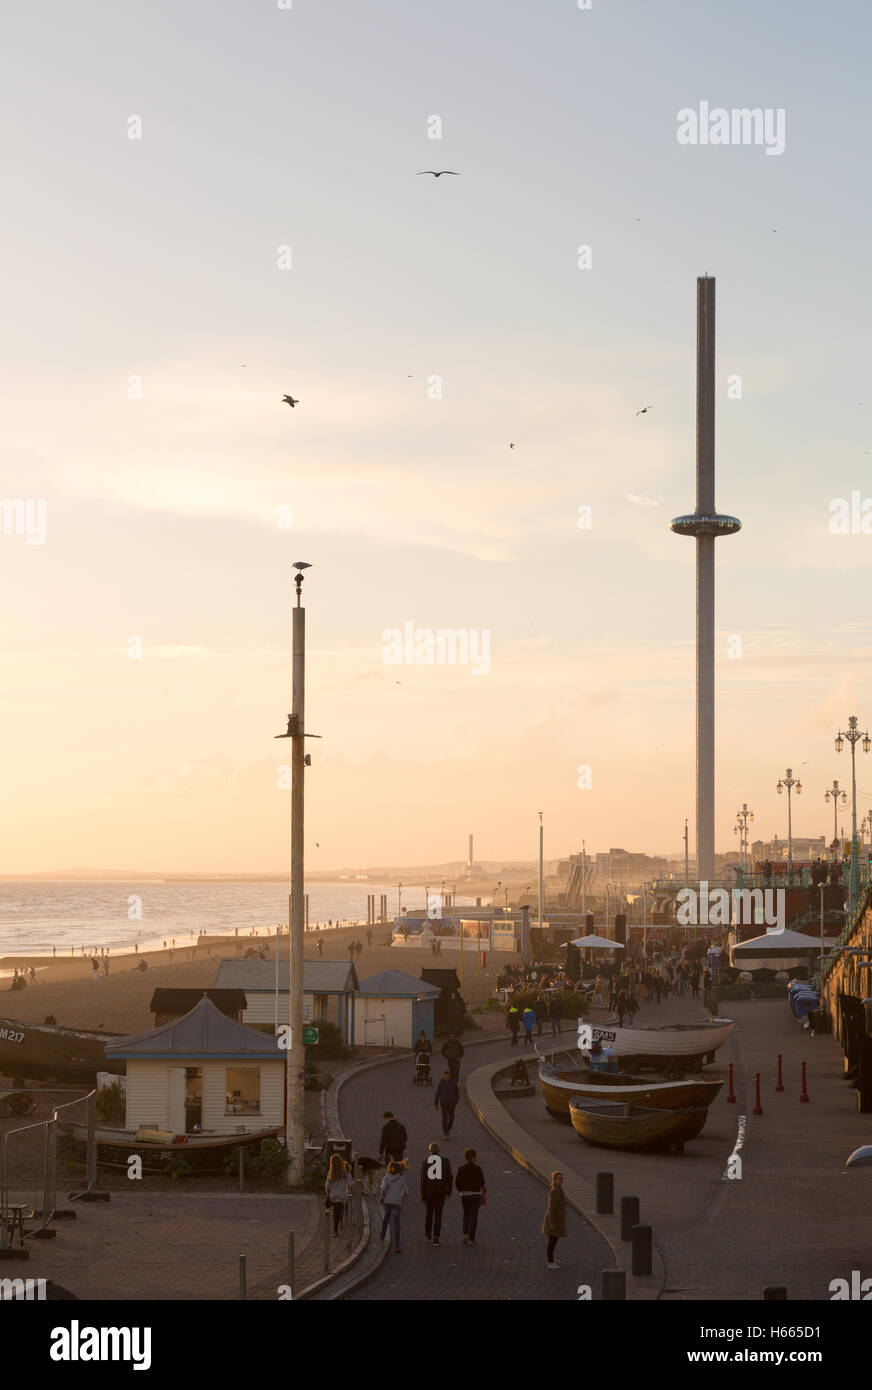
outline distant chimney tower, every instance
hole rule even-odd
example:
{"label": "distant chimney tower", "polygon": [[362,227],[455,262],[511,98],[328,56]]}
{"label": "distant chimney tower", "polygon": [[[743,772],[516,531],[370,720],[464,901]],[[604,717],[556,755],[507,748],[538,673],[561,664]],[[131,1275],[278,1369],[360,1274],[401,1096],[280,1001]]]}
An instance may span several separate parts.
{"label": "distant chimney tower", "polygon": [[471,833],[469,836],[468,860],[467,867],[468,871],[472,871],[474,861],[473,856],[473,836]]}

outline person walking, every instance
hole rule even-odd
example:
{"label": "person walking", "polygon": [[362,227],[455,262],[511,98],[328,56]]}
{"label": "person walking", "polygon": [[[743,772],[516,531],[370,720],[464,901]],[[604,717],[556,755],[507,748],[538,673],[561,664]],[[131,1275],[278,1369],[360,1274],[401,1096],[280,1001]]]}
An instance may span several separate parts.
{"label": "person walking", "polygon": [[536,1035],[537,1037],[542,1035],[545,1020],[547,1012],[545,1001],[540,991],[536,997],[532,1005],[536,1020]]}
{"label": "person walking", "polygon": [[559,996],[556,995],[552,997],[549,1007],[549,1013],[552,1026],[552,1035],[559,1035],[562,1029],[562,1023],[561,1004]]}
{"label": "person walking", "polygon": [[402,1163],[397,1161],[391,1161],[381,1182],[379,1202],[385,1207],[379,1239],[383,1242],[389,1226],[391,1226],[395,1253],[400,1253],[400,1222],[402,1202],[408,1191],[408,1187]]}
{"label": "person walking", "polygon": [[459,1080],[460,1062],[464,1055],[464,1048],[454,1032],[442,1048],[442,1054],[448,1064],[450,1073],[455,1081]]}
{"label": "person walking", "polygon": [[367,926],[366,933],[367,946],[371,946],[372,942],[372,928]]}
{"label": "person walking", "polygon": [[351,1194],[351,1181],[343,1159],[339,1153],[334,1152],[330,1158],[325,1186],[328,1207],[333,1211],[333,1235],[338,1236],[343,1222],[346,1206]]}
{"label": "person walking", "polygon": [[524,1010],[521,1021],[524,1029],[524,1043],[526,1045],[532,1042],[533,1032],[536,1021],[536,1016],[532,1008],[528,1005]]}
{"label": "person walking", "polygon": [[633,1026],[634,1017],[639,1010],[639,1004],[633,993],[629,992],[624,996],[625,1007],[627,1018],[627,1023],[629,1027]]}
{"label": "person walking", "polygon": [[465,1163],[458,1168],[455,1180],[455,1188],[461,1195],[463,1214],[463,1244],[475,1244],[479,1210],[485,1200],[486,1194],[485,1176],[482,1169],[476,1162],[476,1152],[472,1147],[464,1151]]}
{"label": "person walking", "polygon": [[618,1026],[622,1027],[627,1006],[626,1001],[626,997],[623,990],[620,990],[616,996],[614,1007],[618,1022]]}
{"label": "person walking", "polygon": [[385,1111],[382,1117],[384,1122],[379,1143],[379,1154],[383,1156],[387,1162],[401,1162],[404,1158],[407,1141],[407,1132],[405,1128],[395,1117],[392,1111]]}
{"label": "person walking", "polygon": [[551,1269],[559,1268],[554,1256],[558,1239],[567,1235],[566,1211],[567,1207],[566,1195],[563,1186],[564,1174],[560,1171],[553,1171],[551,1175],[551,1181],[546,1208],[540,1232],[547,1237],[546,1258],[546,1268]]}
{"label": "person walking", "polygon": [[319,937],[317,943],[319,957],[323,957],[323,944],[324,946],[323,938]]}
{"label": "person walking", "polygon": [[456,1108],[460,1097],[458,1081],[446,1070],[437,1086],[434,1099],[434,1109],[441,1106],[443,1137],[447,1139],[453,1126]]}
{"label": "person walking", "polygon": [[521,1021],[521,1017],[517,1008],[513,1004],[507,1012],[506,1021],[506,1027],[511,1031],[511,1044],[516,1047]]}
{"label": "person walking", "polygon": [[423,1053],[432,1054],[432,1044],[422,1027],[420,1034],[414,1043],[414,1052],[417,1054]]}
{"label": "person walking", "polygon": [[425,1205],[425,1239],[435,1245],[440,1245],[442,1215],[444,1204],[451,1193],[453,1185],[452,1172],[450,1162],[441,1155],[438,1143],[432,1141],[428,1147],[428,1156],[422,1163],[420,1171],[420,1188],[421,1198]]}

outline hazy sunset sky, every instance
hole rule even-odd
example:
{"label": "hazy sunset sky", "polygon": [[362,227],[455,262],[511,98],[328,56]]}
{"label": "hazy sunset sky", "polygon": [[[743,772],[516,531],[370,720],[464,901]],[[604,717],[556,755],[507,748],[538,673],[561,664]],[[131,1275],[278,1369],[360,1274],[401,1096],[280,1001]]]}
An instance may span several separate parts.
{"label": "hazy sunset sky", "polygon": [[[759,835],[786,834],[786,805],[774,786],[788,764],[803,776],[795,833],[832,833],[823,789],[851,769],[831,740],[852,712],[871,722],[872,536],[829,534],[831,500],[872,494],[868,53],[872,29],[868,3],[661,3],[558,0],[295,0],[289,11],[268,0],[154,0],[148,5],[19,6],[5,29],[1,496],[46,500],[45,543],[0,533],[3,748],[0,873],[76,867],[243,871],[280,869],[287,861],[289,794],[278,787],[289,686],[291,561],[307,560],[308,728],[317,733],[307,785],[307,870],[461,858],[474,830],[477,858],[534,858],[542,809],[548,858],[586,847],[677,851],[694,805],[694,546],[667,526],[695,505],[695,277],[717,276],[717,503],[744,527],[717,545],[717,850],[731,850],[736,809],[747,800]],[[679,145],[677,112],[700,105],[784,108],[787,148]],[[383,663],[383,632],[405,625],[490,632],[490,669]],[[872,807],[872,757],[860,769],[860,814]],[[458,169],[461,177],[415,177],[420,169]],[[739,374],[743,399],[727,399],[728,376]],[[443,139],[427,139],[429,117],[442,118]],[[577,789],[579,766],[591,767],[592,788]]]}

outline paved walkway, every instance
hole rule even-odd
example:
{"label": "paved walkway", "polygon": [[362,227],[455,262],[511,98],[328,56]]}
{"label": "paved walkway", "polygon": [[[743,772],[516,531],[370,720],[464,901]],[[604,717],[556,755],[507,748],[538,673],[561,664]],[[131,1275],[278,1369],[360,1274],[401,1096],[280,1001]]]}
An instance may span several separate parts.
{"label": "paved walkway", "polygon": [[[568,1213],[568,1237],[557,1245],[558,1272],[545,1269],[545,1238],[538,1234],[547,1199],[544,1185],[518,1166],[478,1122],[464,1097],[458,1108],[454,1131],[442,1150],[456,1172],[466,1147],[475,1147],[487,1181],[487,1205],[481,1210],[475,1247],[461,1244],[461,1202],[456,1192],[446,1203],[441,1245],[435,1248],[423,1239],[423,1207],[418,1192],[418,1170],[429,1141],[441,1138],[441,1119],[433,1107],[433,1089],[412,1086],[413,1061],[406,1058],[350,1076],[340,1092],[339,1107],[344,1132],[353,1138],[357,1153],[376,1155],[383,1111],[390,1108],[405,1125],[410,1136],[409,1194],[403,1212],[402,1255],[389,1252],[369,1280],[346,1296],[349,1300],[473,1300],[478,1301],[575,1300],[579,1283],[589,1284],[598,1298],[600,1271],[615,1265],[607,1243],[574,1211]],[[531,1050],[507,1042],[468,1044],[461,1076],[486,1062],[511,1059]]]}

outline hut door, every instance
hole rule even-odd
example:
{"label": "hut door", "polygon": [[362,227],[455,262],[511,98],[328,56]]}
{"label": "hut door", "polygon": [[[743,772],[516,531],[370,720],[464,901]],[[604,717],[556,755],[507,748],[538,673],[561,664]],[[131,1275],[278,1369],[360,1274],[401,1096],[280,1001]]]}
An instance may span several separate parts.
{"label": "hut door", "polygon": [[186,1134],[186,1067],[170,1067],[168,1074],[168,1129],[174,1134]]}

